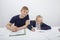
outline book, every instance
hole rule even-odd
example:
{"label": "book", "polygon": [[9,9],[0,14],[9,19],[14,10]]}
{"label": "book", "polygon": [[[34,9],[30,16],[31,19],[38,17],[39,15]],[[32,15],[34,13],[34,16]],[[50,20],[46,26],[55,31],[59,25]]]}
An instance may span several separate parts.
{"label": "book", "polygon": [[26,29],[21,29],[23,30],[20,30],[16,32],[11,32],[9,36],[17,36],[26,35]]}

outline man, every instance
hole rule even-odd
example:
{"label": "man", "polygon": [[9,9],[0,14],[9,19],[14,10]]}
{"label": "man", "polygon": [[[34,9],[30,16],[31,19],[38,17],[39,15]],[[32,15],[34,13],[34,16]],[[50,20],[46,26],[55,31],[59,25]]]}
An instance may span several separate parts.
{"label": "man", "polygon": [[21,13],[19,15],[13,16],[7,25],[6,24],[7,29],[11,30],[13,32],[17,32],[15,31],[21,30],[27,28],[27,27],[29,24],[29,17],[28,13],[29,11],[28,7],[24,6],[23,6],[21,10]]}

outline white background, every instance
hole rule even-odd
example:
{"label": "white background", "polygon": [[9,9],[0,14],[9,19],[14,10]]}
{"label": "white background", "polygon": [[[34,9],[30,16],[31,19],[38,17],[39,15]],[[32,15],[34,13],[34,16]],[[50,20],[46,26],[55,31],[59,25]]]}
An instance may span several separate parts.
{"label": "white background", "polygon": [[37,15],[39,15],[43,16],[43,21],[47,24],[51,26],[60,26],[60,0],[0,0],[0,26],[2,27],[6,25],[9,21],[11,18],[12,17],[15,15],[19,14],[21,7],[26,6],[29,8],[29,12],[30,20],[34,20]]}

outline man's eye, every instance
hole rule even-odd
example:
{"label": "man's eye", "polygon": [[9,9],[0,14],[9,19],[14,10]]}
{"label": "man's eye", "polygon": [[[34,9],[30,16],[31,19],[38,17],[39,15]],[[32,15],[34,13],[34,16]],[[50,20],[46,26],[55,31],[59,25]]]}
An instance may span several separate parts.
{"label": "man's eye", "polygon": [[26,13],[28,13],[27,11]]}

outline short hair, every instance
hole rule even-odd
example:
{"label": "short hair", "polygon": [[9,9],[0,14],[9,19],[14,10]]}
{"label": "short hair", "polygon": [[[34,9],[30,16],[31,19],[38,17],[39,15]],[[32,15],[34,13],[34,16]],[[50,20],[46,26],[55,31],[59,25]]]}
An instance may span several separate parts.
{"label": "short hair", "polygon": [[27,6],[23,6],[21,10],[26,9],[24,10],[29,10]]}
{"label": "short hair", "polygon": [[37,21],[37,18],[42,18],[42,16],[41,15],[37,15],[36,18]]}

